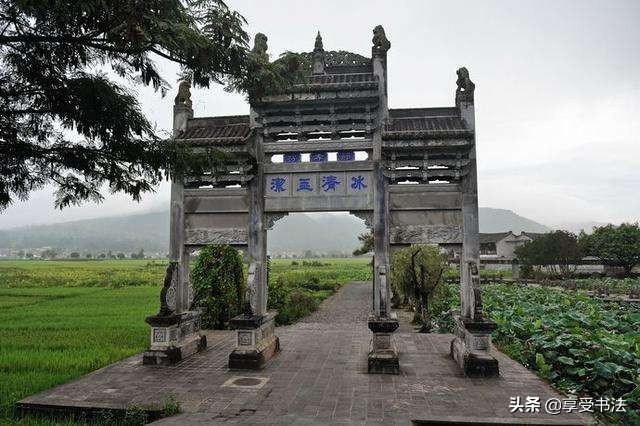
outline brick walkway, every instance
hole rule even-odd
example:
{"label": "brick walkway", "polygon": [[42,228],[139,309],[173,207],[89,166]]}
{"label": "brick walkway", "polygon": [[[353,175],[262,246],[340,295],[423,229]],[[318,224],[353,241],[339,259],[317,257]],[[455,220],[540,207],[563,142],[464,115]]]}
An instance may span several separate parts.
{"label": "brick walkway", "polygon": [[[462,376],[448,354],[451,335],[414,333],[404,317],[396,336],[400,353],[401,376],[366,374],[366,362],[370,333],[365,325],[370,303],[371,286],[363,283],[351,283],[324,303],[321,309],[296,325],[277,328],[283,352],[260,372],[228,371],[226,364],[233,342],[233,335],[226,331],[208,333],[209,349],[173,367],[142,367],[140,356],[135,356],[92,373],[77,380],[25,399],[24,403],[48,406],[122,408],[135,404],[147,407],[160,407],[171,395],[179,401],[184,414],[161,420],[157,424],[273,423],[332,424],[407,424],[413,419],[477,419],[540,422],[547,421],[551,424],[582,424],[590,420],[577,414],[558,416],[545,414],[509,413],[509,397],[538,396],[543,402],[550,398],[562,398],[546,384],[520,365],[499,353],[495,354],[500,363],[501,377],[493,379],[467,379]],[[237,377],[253,377],[267,379],[259,389],[222,386]]]}

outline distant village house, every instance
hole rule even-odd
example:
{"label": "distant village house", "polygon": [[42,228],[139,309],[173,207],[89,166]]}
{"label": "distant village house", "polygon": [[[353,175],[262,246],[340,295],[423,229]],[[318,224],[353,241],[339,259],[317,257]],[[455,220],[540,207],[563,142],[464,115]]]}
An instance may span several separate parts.
{"label": "distant village house", "polygon": [[498,233],[479,233],[480,245],[480,256],[484,259],[502,259],[511,260],[515,258],[515,249],[543,234],[538,233],[522,232],[518,236],[511,231]]}

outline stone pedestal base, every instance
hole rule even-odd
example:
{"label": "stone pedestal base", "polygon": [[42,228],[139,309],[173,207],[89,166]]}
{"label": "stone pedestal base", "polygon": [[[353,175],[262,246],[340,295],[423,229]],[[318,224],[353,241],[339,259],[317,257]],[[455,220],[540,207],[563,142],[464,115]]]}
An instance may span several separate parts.
{"label": "stone pedestal base", "polygon": [[372,339],[370,345],[370,351],[368,355],[368,374],[399,374],[400,370],[399,365],[398,352],[393,337],[393,333],[399,326],[396,314],[391,314],[386,317],[378,317],[371,315],[368,321],[368,327],[373,333]]}
{"label": "stone pedestal base", "polygon": [[475,321],[470,319],[464,319],[457,316],[455,318],[456,324],[455,337],[451,344],[451,355],[467,377],[493,377],[499,375],[499,370],[498,361],[490,354],[491,346],[491,333],[496,327],[495,323],[488,320]]}
{"label": "stone pedestal base", "polygon": [[275,329],[275,323],[276,311],[270,311],[263,315],[241,315],[234,318],[230,321],[230,327],[236,329],[236,347],[229,356],[229,368],[234,369],[245,369],[254,370],[262,368],[267,361],[277,354],[280,350],[279,339],[274,333]]}
{"label": "stone pedestal base", "polygon": [[200,334],[200,313],[196,311],[188,311],[183,313],[164,316],[151,316],[146,318],[146,322],[151,325],[151,346],[143,355],[143,364],[148,365],[172,365],[177,363],[195,353],[205,349],[207,345],[206,336]]}

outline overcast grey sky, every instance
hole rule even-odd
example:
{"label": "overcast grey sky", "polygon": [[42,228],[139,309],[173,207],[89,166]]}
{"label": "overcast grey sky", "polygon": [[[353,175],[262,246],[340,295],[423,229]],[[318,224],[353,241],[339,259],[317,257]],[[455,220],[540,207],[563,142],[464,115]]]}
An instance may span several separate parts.
{"label": "overcast grey sky", "polygon": [[[545,224],[586,221],[640,221],[640,1],[563,1],[559,0],[505,1],[254,1],[228,1],[248,19],[248,33],[264,32],[269,37],[269,51],[273,58],[285,51],[312,51],[316,30],[322,33],[325,50],[347,50],[370,56],[371,29],[382,23],[392,44],[389,54],[389,107],[453,106],[456,68],[466,65],[476,86],[476,118],[479,168],[479,197],[481,206],[506,208]],[[138,204],[121,195],[109,196],[102,205],[88,204],[55,212],[51,191],[35,192],[29,201],[17,203],[0,215],[0,228],[125,213],[167,207],[169,186],[165,184]],[[195,116],[245,114],[249,110],[242,96],[223,92],[222,87],[192,91]],[[143,109],[160,129],[170,130],[173,94],[163,99],[148,88],[136,87]],[[163,63],[168,79],[174,82],[176,67]]]}

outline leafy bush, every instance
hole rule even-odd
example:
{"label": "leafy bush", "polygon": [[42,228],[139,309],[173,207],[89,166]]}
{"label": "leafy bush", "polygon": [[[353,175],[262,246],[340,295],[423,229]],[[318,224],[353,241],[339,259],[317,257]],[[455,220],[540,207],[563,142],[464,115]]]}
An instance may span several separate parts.
{"label": "leafy bush", "polygon": [[282,324],[291,324],[315,311],[319,305],[317,299],[307,292],[296,290],[289,294],[285,304],[279,312],[277,321]]}
{"label": "leafy bush", "polygon": [[165,402],[163,408],[163,416],[167,417],[176,415],[182,412],[181,408],[180,403],[172,394]]}
{"label": "leafy bush", "polygon": [[394,292],[410,302],[416,313],[416,320],[422,324],[421,331],[425,332],[432,331],[432,312],[440,313],[444,303],[448,301],[447,294],[442,292],[446,289],[443,277],[448,268],[447,254],[441,251],[437,246],[421,245],[416,245],[399,250],[393,255],[391,281]]}
{"label": "leafy bush", "polygon": [[374,237],[372,232],[363,233],[357,236],[361,244],[361,245],[351,253],[355,256],[360,256],[374,251]]}
{"label": "leafy bush", "polygon": [[595,256],[602,260],[606,264],[623,267],[625,275],[629,275],[634,266],[640,264],[640,224],[624,223],[618,226],[615,226],[611,224],[595,228],[593,234],[580,233],[580,245],[587,254]]}
{"label": "leafy bush", "polygon": [[575,234],[565,231],[558,230],[550,233],[544,234],[527,243],[522,246],[516,248],[515,253],[519,260],[525,265],[543,267],[550,273],[568,276],[571,272],[575,271],[575,266],[583,256]]}
{"label": "leafy bush", "polygon": [[194,293],[194,306],[202,308],[202,323],[205,328],[223,329],[229,320],[240,313],[244,298],[244,279],[242,258],[237,250],[227,245],[213,245],[203,248],[195,263],[191,275]]}
{"label": "leafy bush", "polygon": [[520,265],[520,276],[523,278],[533,278],[534,276],[534,269],[532,265],[527,263]]}
{"label": "leafy bush", "polygon": [[315,260],[311,261],[304,261],[302,262],[302,266],[313,267],[320,267],[331,266],[331,264],[329,263],[325,263]]}
{"label": "leafy bush", "polygon": [[[321,300],[313,296],[313,292],[305,288],[305,283],[308,287],[309,282],[306,283],[295,280],[296,276],[280,275],[274,282],[270,284],[269,290],[268,305],[269,309],[274,309],[278,311],[276,319],[277,325],[282,325],[294,323],[301,318],[308,315],[317,309]],[[319,286],[319,280],[311,275],[310,280],[314,285]],[[325,287],[330,289],[327,295],[331,294],[337,286],[332,286],[327,284]]]}

